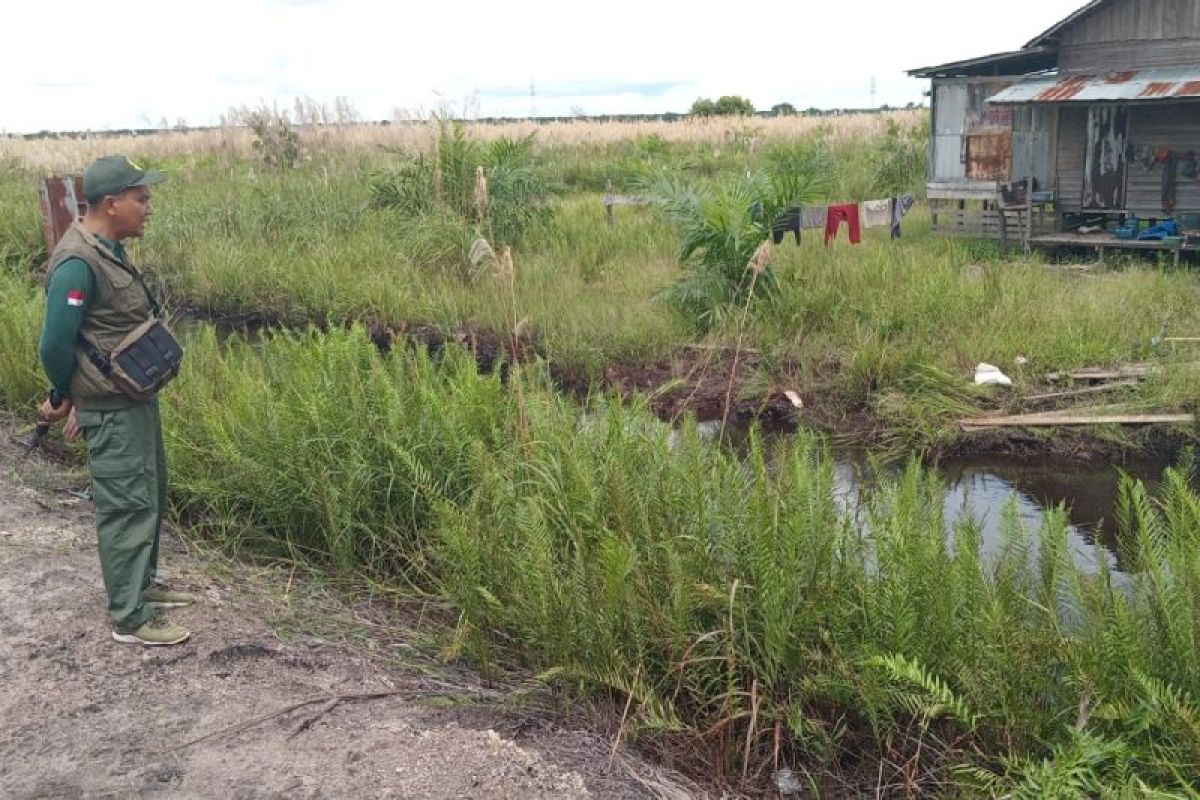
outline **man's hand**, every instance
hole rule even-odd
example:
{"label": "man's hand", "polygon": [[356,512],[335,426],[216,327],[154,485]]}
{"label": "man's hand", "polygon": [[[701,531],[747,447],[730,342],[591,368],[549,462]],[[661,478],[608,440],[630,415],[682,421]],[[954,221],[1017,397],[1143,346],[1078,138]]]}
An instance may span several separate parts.
{"label": "man's hand", "polygon": [[55,424],[66,417],[73,412],[73,407],[70,400],[66,398],[62,398],[57,408],[52,405],[50,400],[46,399],[39,408],[38,414],[41,421],[48,424]]}
{"label": "man's hand", "polygon": [[72,406],[64,427],[64,437],[68,442],[72,442],[78,439],[80,435],[80,430],[78,426],[76,409]]}

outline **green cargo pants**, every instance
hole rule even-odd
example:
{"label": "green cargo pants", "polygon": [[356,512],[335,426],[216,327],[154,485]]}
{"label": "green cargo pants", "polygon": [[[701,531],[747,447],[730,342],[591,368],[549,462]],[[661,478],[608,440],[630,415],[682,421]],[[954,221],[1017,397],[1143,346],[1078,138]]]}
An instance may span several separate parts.
{"label": "green cargo pants", "polygon": [[79,427],[87,441],[102,573],[109,600],[109,614],[115,629],[124,633],[133,631],[150,619],[153,610],[143,601],[143,592],[151,583],[156,571],[162,520],[166,502],[167,476],[159,406],[156,398],[148,404],[128,409],[105,411],[78,411],[77,418]]}

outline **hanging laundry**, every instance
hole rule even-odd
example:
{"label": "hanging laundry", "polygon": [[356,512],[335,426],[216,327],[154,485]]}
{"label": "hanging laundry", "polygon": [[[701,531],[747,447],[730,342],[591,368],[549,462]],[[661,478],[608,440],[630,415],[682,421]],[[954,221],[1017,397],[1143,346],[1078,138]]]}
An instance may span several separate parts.
{"label": "hanging laundry", "polygon": [[794,233],[796,244],[800,243],[802,220],[802,210],[798,207],[792,207],[781,212],[772,223],[772,238],[774,244],[780,244],[788,232]]}
{"label": "hanging laundry", "polygon": [[1152,169],[1155,163],[1155,148],[1148,145],[1137,145],[1132,148],[1133,152],[1133,158],[1143,169],[1148,170]]}
{"label": "hanging laundry", "polygon": [[890,199],[867,200],[862,203],[861,220],[863,227],[867,228],[889,226],[891,221]]}
{"label": "hanging laundry", "polygon": [[1182,155],[1180,161],[1180,171],[1183,177],[1189,179],[1196,179],[1200,174],[1200,162],[1198,162],[1196,151],[1189,150]]}
{"label": "hanging laundry", "polygon": [[891,228],[890,235],[892,239],[897,239],[901,237],[901,221],[906,214],[910,211],[915,204],[915,198],[910,192],[896,197],[892,198],[890,202],[890,222]]}
{"label": "hanging laundry", "polygon": [[1176,189],[1179,155],[1176,151],[1170,150],[1164,163],[1164,169],[1162,181],[1162,209],[1169,213],[1173,212],[1176,206]]}
{"label": "hanging laundry", "polygon": [[843,221],[847,223],[849,230],[849,239],[852,244],[859,244],[861,240],[861,233],[858,204],[843,204],[828,206],[824,240],[826,245],[836,238],[839,229]]}
{"label": "hanging laundry", "polygon": [[828,208],[824,206],[819,207],[803,207],[801,210],[801,225],[803,229],[818,230],[823,230],[826,226]]}

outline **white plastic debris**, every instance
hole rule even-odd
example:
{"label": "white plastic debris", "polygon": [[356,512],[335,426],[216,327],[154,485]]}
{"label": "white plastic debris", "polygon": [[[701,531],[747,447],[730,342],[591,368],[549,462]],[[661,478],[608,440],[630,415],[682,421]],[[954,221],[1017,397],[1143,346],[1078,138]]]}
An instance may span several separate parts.
{"label": "white plastic debris", "polygon": [[774,781],[780,794],[786,797],[794,796],[800,794],[803,787],[792,769],[784,767],[775,772],[774,777]]}
{"label": "white plastic debris", "polygon": [[975,377],[974,381],[976,385],[996,385],[1011,386],[1013,381],[996,366],[984,363],[979,363],[976,368]]}

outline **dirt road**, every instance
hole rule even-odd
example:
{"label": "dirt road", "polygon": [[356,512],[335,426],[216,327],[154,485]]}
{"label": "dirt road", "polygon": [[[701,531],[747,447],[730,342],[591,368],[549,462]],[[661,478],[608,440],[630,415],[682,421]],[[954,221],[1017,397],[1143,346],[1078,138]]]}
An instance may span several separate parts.
{"label": "dirt road", "polygon": [[[18,798],[179,797],[191,798],[549,798],[687,796],[663,774],[625,754],[609,765],[609,740],[543,713],[525,714],[471,701],[491,691],[469,672],[436,666],[411,670],[379,657],[379,642],[366,637],[356,644],[298,633],[279,636],[281,622],[295,618],[295,608],[279,599],[278,575],[187,553],[175,535],[164,541],[164,561],[173,585],[200,594],[203,604],[170,612],[171,618],[195,630],[192,641],[174,649],[116,645],[108,635],[90,504],[65,492],[85,485],[84,474],[33,457],[18,468],[9,426],[0,424],[0,707],[0,796]],[[406,693],[365,698],[360,695],[397,691]]]}

